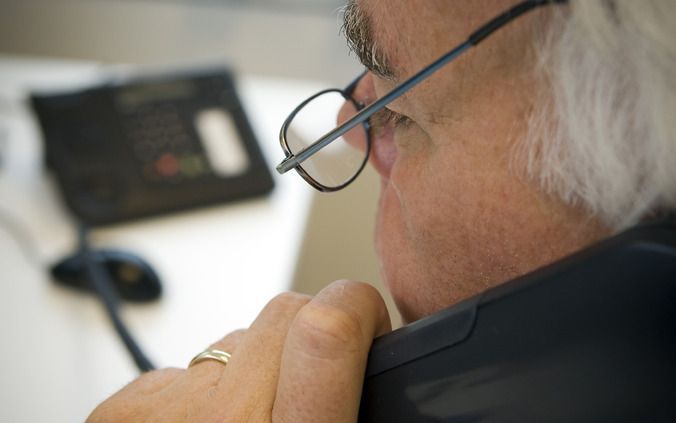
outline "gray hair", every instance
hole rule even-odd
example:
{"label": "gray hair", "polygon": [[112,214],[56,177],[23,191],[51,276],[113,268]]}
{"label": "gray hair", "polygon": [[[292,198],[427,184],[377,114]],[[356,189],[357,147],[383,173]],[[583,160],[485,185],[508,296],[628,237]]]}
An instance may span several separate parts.
{"label": "gray hair", "polygon": [[555,10],[542,41],[536,46],[541,74],[549,88],[546,101],[532,115],[528,137],[520,147],[526,159],[528,174],[549,192],[569,203],[584,207],[612,229],[619,230],[657,213],[676,211],[676,0],[571,0],[569,8]]}
{"label": "gray hair", "polygon": [[354,0],[348,0],[345,5],[340,11],[343,21],[341,31],[345,36],[350,51],[354,52],[364,66],[381,77],[388,79],[392,79],[395,75],[387,58],[373,38],[373,33],[372,24],[370,18]]}

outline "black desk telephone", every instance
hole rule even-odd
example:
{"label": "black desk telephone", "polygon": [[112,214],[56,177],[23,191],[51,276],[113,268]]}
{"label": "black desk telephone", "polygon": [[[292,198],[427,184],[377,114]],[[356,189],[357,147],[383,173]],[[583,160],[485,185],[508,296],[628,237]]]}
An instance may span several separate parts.
{"label": "black desk telephone", "polygon": [[261,195],[272,190],[273,182],[234,87],[230,73],[222,68],[187,74],[139,78],[119,84],[99,86],[79,91],[55,95],[33,95],[32,104],[39,119],[44,136],[47,165],[55,172],[63,196],[71,211],[81,220],[89,224],[103,224],[191,207]]}

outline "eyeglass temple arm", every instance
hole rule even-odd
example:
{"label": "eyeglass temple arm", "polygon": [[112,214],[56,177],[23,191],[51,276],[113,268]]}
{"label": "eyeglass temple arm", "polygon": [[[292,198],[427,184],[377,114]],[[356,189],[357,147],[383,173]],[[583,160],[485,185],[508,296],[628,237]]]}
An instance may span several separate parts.
{"label": "eyeglass temple arm", "polygon": [[368,119],[383,107],[396,99],[411,88],[423,80],[429,75],[445,64],[459,55],[471,45],[466,42],[430,66],[412,77],[376,101],[368,106],[339,126],[326,134],[314,143],[305,148],[296,154],[288,157],[281,162],[276,168],[279,173],[282,174],[296,167],[308,158],[333,141]]}
{"label": "eyeglass temple arm", "polygon": [[469,36],[468,40],[474,47],[495,31],[514,19],[531,10],[537,7],[554,3],[555,4],[559,4],[568,3],[568,0],[528,0],[520,3],[507,10],[484,25]]}
{"label": "eyeglass temple arm", "polygon": [[[283,174],[296,167],[328,144],[368,119],[379,110],[399,97],[442,67],[459,56],[471,47],[475,46],[498,29],[512,20],[537,7],[553,3],[567,3],[567,0],[528,0],[514,6],[501,14],[470,35],[466,41],[419,72],[379,99],[365,108],[348,120],[296,154],[291,155],[283,160],[276,168],[279,174]],[[361,78],[357,78],[345,90],[353,89]]]}

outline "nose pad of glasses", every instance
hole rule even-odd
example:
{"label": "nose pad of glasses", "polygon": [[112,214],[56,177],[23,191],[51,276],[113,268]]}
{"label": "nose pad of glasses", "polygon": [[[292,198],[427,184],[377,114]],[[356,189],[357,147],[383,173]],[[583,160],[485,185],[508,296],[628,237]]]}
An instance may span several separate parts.
{"label": "nose pad of glasses", "polygon": [[345,89],[344,93],[354,100],[356,104],[361,105],[360,109],[373,102],[376,97],[375,87],[372,75],[370,72],[364,72],[351,84]]}

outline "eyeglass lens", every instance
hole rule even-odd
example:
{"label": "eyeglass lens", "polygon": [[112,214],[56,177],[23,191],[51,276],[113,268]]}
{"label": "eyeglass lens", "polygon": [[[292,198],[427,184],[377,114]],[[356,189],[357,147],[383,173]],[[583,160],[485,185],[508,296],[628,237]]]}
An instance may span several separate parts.
{"label": "eyeglass lens", "polygon": [[[301,167],[304,172],[322,186],[331,189],[340,187],[352,180],[361,170],[367,158],[368,134],[364,125],[359,125],[334,141],[303,162]],[[287,146],[292,154],[296,154],[336,127],[336,115],[342,123],[359,112],[356,107],[350,100],[346,101],[342,94],[337,90],[327,92],[313,99],[297,112],[287,129],[286,136]]]}

